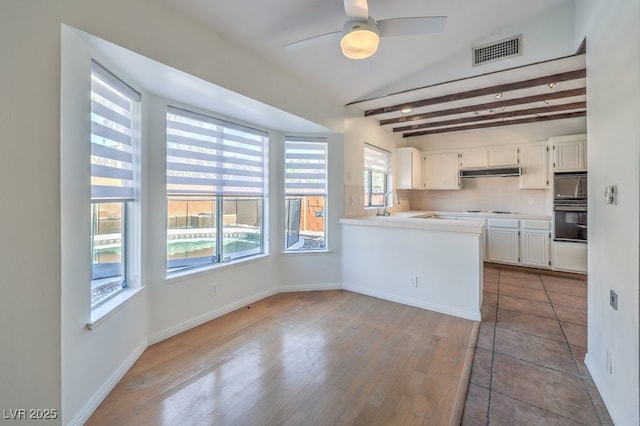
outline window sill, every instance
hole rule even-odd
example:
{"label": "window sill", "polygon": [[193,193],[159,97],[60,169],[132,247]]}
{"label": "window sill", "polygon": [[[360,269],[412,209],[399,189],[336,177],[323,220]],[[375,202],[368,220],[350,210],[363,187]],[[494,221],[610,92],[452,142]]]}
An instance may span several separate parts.
{"label": "window sill", "polygon": [[200,268],[196,268],[174,273],[166,276],[165,280],[165,284],[174,284],[191,278],[200,276],[209,273],[213,271],[231,267],[235,267],[252,263],[263,259],[269,256],[268,254],[259,254],[261,255],[256,255],[249,258],[243,258],[220,263],[218,263]]}
{"label": "window sill", "polygon": [[324,255],[334,253],[330,250],[297,250],[293,251],[282,251],[283,256],[302,255],[311,255],[315,254]]}
{"label": "window sill", "polygon": [[93,309],[91,312],[91,319],[86,325],[89,329],[93,330],[103,323],[108,318],[129,302],[134,299],[137,295],[141,293],[144,287],[140,286],[141,287],[129,288],[125,289],[111,299]]}

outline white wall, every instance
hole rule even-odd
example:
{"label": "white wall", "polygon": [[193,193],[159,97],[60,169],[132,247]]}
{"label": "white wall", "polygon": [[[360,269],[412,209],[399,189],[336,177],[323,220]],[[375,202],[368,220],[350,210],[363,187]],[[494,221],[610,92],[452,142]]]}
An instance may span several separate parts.
{"label": "white wall", "polygon": [[[90,126],[87,118],[90,114],[90,105],[86,100],[90,98],[91,53],[86,43],[75,35],[67,26],[61,30],[62,48],[60,121],[61,129],[60,155],[61,173],[60,185],[61,203],[62,295],[61,299],[62,313],[62,420],[64,424],[73,420],[68,414],[85,412],[94,408],[87,401],[104,392],[103,385],[118,378],[113,374],[122,368],[123,360],[134,360],[146,346],[147,326],[146,298],[141,294],[129,301],[122,310],[96,329],[90,330],[85,326],[91,317],[90,299],[91,265],[89,261],[90,245],[90,188],[90,171],[87,160],[90,156]],[[139,215],[133,213],[128,219],[139,224]],[[141,281],[132,279],[131,287],[139,287]],[[133,276],[140,277],[140,271],[130,271]],[[106,65],[105,58],[95,58]],[[139,211],[139,203],[134,210]]]}
{"label": "white wall", "polygon": [[344,195],[345,217],[355,217],[364,215],[364,175],[363,171],[364,165],[364,144],[369,144],[393,153],[396,147],[405,146],[401,136],[381,127],[376,119],[361,117],[361,113],[354,109],[345,120],[344,143]]}
{"label": "white wall", "polygon": [[0,70],[0,141],[3,151],[0,157],[0,190],[3,200],[0,204],[0,268],[2,272],[0,306],[0,399],[2,408],[38,408],[61,409],[61,344],[60,340],[61,318],[60,193],[59,189],[60,121],[59,113],[60,95],[60,27],[57,7],[49,1],[30,2],[3,2],[0,17],[0,52],[3,58]]}
{"label": "white wall", "polygon": [[[587,92],[588,114],[587,121],[589,188],[588,323],[588,346],[587,365],[614,422],[621,425],[639,424],[639,367],[639,263],[640,121],[640,4],[636,1],[611,2],[602,0],[578,2],[578,20],[582,33],[575,37],[587,36]],[[618,206],[605,205],[603,201],[604,186],[618,184],[620,195]],[[609,306],[609,289],[618,293],[618,311]],[[607,352],[611,354],[611,372],[607,368]]]}
{"label": "white wall", "polygon": [[365,97],[369,98],[458,79],[497,71],[566,56],[574,54],[582,41],[574,38],[574,2],[568,1],[535,17],[531,17],[526,21],[492,34],[488,34],[484,37],[475,41],[473,46],[491,43],[519,34],[523,34],[522,49],[522,55],[474,67],[472,65],[471,46],[466,46],[462,49],[453,51],[450,56],[421,71],[402,79]]}
{"label": "white wall", "polygon": [[[472,320],[479,321],[482,298],[482,263],[484,238],[482,233],[445,231],[385,226],[374,226],[358,224],[343,224],[343,245],[345,249],[342,267],[344,288],[353,291],[392,301]],[[417,286],[412,287],[410,276],[416,276]]]}

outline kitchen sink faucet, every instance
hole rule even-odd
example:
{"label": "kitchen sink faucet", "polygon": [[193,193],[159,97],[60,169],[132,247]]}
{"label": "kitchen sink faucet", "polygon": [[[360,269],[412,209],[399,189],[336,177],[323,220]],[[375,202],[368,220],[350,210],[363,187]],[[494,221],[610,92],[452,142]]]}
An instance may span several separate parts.
{"label": "kitchen sink faucet", "polygon": [[389,206],[387,203],[389,194],[393,195],[392,199],[392,203],[391,206],[393,206],[393,201],[394,197],[395,199],[396,206],[400,204],[397,194],[395,191],[390,191],[386,193],[385,192],[383,202],[384,208],[382,214],[381,214],[377,212],[378,217],[379,216],[390,216],[391,214],[388,210]]}

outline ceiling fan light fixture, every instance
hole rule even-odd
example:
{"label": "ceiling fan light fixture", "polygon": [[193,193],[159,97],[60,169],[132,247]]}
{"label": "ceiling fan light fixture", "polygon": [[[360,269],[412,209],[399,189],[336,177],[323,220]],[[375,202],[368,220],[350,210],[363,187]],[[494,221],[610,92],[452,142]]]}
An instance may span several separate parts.
{"label": "ceiling fan light fixture", "polygon": [[350,21],[346,23],[343,29],[342,37],[340,43],[341,49],[344,56],[351,59],[364,59],[370,57],[377,51],[380,38],[378,29],[374,20],[370,17],[367,21]]}

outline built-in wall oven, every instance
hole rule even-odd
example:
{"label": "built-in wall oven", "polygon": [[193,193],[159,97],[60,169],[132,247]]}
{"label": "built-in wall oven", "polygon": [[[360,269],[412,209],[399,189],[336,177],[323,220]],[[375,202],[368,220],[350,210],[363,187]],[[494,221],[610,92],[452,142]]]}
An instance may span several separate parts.
{"label": "built-in wall oven", "polygon": [[588,221],[587,202],[587,175],[585,171],[578,173],[558,173],[554,175],[554,240],[558,241],[587,242]]}

